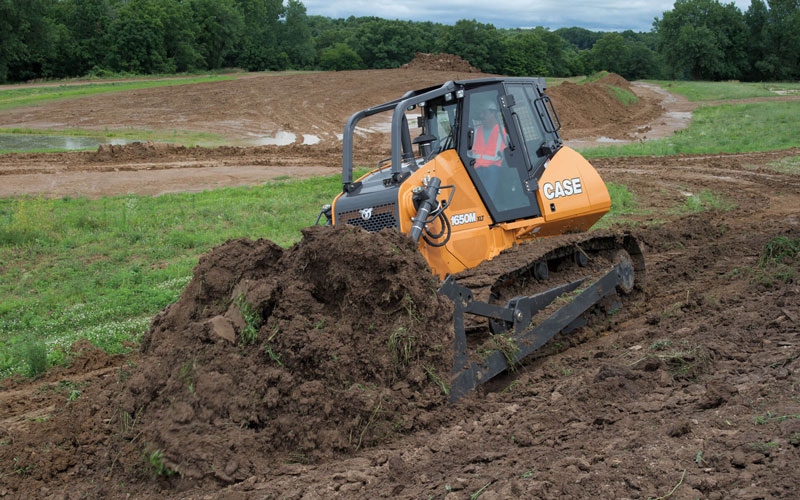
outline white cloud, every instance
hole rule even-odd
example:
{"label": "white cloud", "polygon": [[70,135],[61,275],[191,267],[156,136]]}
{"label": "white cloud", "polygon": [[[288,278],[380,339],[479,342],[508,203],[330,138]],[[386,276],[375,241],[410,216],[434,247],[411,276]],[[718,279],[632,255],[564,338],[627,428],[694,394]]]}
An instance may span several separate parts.
{"label": "white cloud", "polygon": [[[346,18],[350,16],[373,16],[390,19],[440,22],[446,24],[451,24],[460,19],[474,19],[483,23],[490,23],[503,28],[541,26],[553,28],[578,26],[594,30],[622,30],[649,31],[655,18],[672,9],[675,1],[665,0],[608,0],[601,2],[582,0],[541,0],[534,2],[518,0],[507,0],[503,2],[469,0],[465,1],[445,0],[434,2],[419,0],[355,0],[326,2],[322,0],[305,0],[308,14],[339,18]],[[751,0],[734,0],[735,4],[744,11],[749,5]]]}

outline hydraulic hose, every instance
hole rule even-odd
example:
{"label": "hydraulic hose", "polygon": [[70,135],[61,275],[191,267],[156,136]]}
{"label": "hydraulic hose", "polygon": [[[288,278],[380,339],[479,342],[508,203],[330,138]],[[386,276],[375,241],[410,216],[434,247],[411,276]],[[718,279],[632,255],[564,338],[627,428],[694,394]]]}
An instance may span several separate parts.
{"label": "hydraulic hose", "polygon": [[416,217],[412,219],[413,224],[408,236],[416,243],[417,243],[427,222],[428,216],[433,209],[438,204],[437,199],[441,182],[438,177],[431,177],[427,185],[421,192],[417,194],[420,200],[419,206]]}

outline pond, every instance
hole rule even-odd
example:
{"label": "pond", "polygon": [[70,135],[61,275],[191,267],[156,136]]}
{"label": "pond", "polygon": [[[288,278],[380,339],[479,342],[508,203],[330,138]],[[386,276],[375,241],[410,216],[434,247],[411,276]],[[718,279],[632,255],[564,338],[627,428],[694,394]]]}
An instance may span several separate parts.
{"label": "pond", "polygon": [[30,135],[20,134],[0,134],[0,150],[25,151],[49,149],[74,150],[83,149],[92,149],[97,147],[102,144],[108,144],[117,145],[138,142],[133,139],[125,139],[84,136],[86,137],[62,136]]}

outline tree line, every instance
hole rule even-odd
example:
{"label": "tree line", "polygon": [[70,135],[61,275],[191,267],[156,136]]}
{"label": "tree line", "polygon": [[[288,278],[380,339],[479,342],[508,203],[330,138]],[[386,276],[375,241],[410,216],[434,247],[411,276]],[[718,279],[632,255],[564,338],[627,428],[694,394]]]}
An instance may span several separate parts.
{"label": "tree line", "polygon": [[339,19],[308,15],[301,0],[205,0],[0,0],[0,82],[122,73],[149,74],[200,71],[236,67],[251,71],[298,69],[344,70],[394,68],[409,62],[416,52],[442,52],[458,55],[484,72],[520,76],[573,76],[601,70],[613,71],[629,79],[645,78],[773,80],[800,79],[800,0],[753,0],[746,12],[717,0],[677,0],[672,8],[654,21],[651,32],[599,32],[576,27],[551,30],[540,27],[529,29],[502,29],[473,20],[462,19],[453,25],[363,17]]}

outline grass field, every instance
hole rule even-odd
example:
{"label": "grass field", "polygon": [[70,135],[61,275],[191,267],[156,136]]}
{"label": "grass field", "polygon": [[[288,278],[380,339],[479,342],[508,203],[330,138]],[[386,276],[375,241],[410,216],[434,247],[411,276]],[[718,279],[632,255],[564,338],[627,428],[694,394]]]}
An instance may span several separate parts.
{"label": "grass field", "polygon": [[780,95],[777,91],[786,91],[800,93],[800,83],[780,83],[776,82],[762,83],[740,82],[736,81],[722,82],[681,81],[647,80],[648,82],[657,84],[670,91],[687,97],[689,101],[719,100],[728,99],[740,99],[754,97],[767,97]]}
{"label": "grass field", "polygon": [[670,137],[644,142],[583,149],[580,151],[587,157],[610,157],[677,154],[682,153],[695,154],[732,153],[773,150],[800,146],[800,101],[788,101],[699,107],[694,111],[692,120],[688,128],[679,131]]}
{"label": "grass field", "polygon": [[123,351],[123,342],[134,340],[144,331],[155,313],[176,299],[188,280],[199,255],[230,238],[247,237],[266,237],[285,247],[300,239],[299,229],[312,224],[322,204],[329,203],[341,189],[340,176],[323,178],[272,183],[254,187],[228,188],[190,194],[174,194],[157,197],[125,196],[95,200],[66,198],[58,200],[35,198],[0,199],[0,368],[0,377],[25,371],[24,358],[31,344],[46,344],[50,365],[64,360],[58,348],[65,348],[78,338],[84,338],[111,352]]}
{"label": "grass field", "polygon": [[235,78],[227,76],[204,76],[200,77],[144,80],[138,81],[77,84],[53,86],[19,87],[0,87],[0,111],[23,106],[33,106],[56,100],[79,98],[99,94],[126,91],[147,88],[193,84],[229,80]]}

